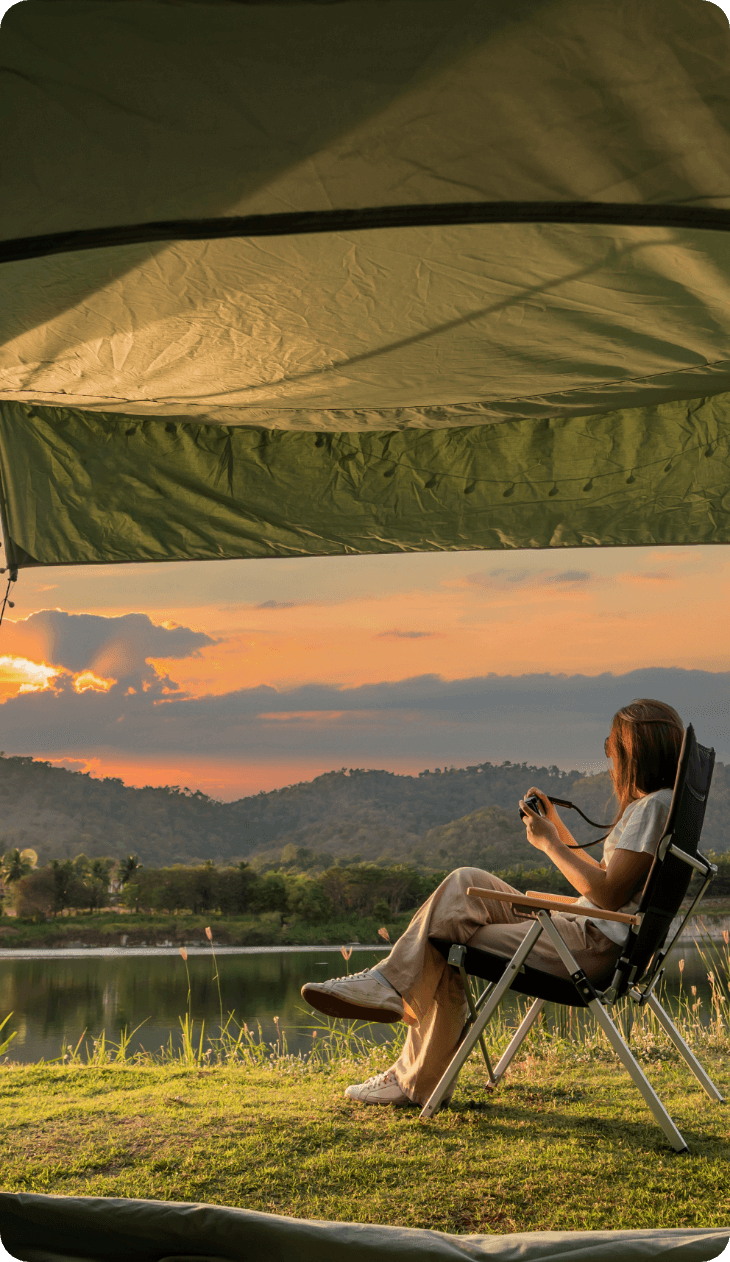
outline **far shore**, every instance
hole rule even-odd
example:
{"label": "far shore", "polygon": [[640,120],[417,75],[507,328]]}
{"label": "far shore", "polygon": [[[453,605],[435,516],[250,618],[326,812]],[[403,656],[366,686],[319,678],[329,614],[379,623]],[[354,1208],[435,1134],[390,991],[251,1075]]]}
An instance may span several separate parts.
{"label": "far shore", "polygon": [[10,951],[94,948],[212,948],[205,929],[211,929],[213,949],[227,947],[303,947],[365,945],[376,943],[385,946],[396,940],[407,926],[413,913],[409,911],[383,921],[356,917],[313,923],[282,920],[278,913],[238,917],[223,917],[214,913],[197,914],[119,913],[112,911],[66,916],[38,923],[2,916],[0,920],[0,950],[4,955]]}
{"label": "far shore", "polygon": [[[383,920],[351,917],[316,923],[282,920],[278,913],[238,917],[223,917],[216,913],[193,914],[130,913],[113,910],[66,916],[38,923],[4,916],[0,917],[0,953],[5,956],[14,951],[98,948],[131,949],[158,948],[211,948],[205,930],[210,927],[213,948],[341,947],[377,944],[384,947],[398,938],[410,921],[413,909]],[[690,945],[703,940],[726,941],[730,931],[730,897],[708,901],[689,922],[678,945]]]}

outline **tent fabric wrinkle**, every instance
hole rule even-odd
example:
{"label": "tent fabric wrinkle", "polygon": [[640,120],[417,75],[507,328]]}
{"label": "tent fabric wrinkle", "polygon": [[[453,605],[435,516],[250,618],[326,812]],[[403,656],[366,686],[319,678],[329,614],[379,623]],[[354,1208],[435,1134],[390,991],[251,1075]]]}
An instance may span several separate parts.
{"label": "tent fabric wrinkle", "polygon": [[[457,418],[472,404],[476,425],[516,417],[588,413],[730,391],[730,235],[662,229],[520,224],[399,230],[238,242],[176,243],[150,257],[148,246],[124,247],[129,269],[124,278],[105,279],[104,251],[4,265],[0,277],[34,294],[37,318],[29,324],[23,303],[0,306],[0,398],[163,417],[171,413],[208,423],[297,428],[374,428],[471,423]],[[98,278],[94,293],[86,293],[90,274]]]}
{"label": "tent fabric wrinkle", "polygon": [[698,1228],[601,1231],[543,1231],[497,1235],[455,1235],[429,1230],[367,1224],[314,1221],[204,1204],[0,1192],[0,1235],[7,1251],[23,1262],[152,1262],[240,1262],[241,1257],[258,1256],[274,1262],[297,1258],[297,1262],[444,1262],[638,1262],[665,1256],[673,1262],[707,1262],[721,1253],[728,1240],[728,1229]]}
{"label": "tent fabric wrinkle", "polygon": [[173,419],[163,422],[16,403],[0,403],[0,447],[8,534],[16,546],[39,564],[102,564],[140,560],[211,559],[435,550],[649,545],[730,542],[730,398],[721,396],[606,414],[446,429],[329,433],[210,426]]}
{"label": "tent fabric wrinkle", "polygon": [[4,188],[0,240],[31,234],[163,219],[469,200],[656,202],[730,207],[730,111],[726,89],[730,51],[724,13],[705,0],[609,0],[514,0],[478,5],[469,0],[370,0],[326,5],[293,3],[283,12],[277,4],[130,4],[125,0],[27,0],[2,21],[2,60],[9,83],[3,144],[14,178]]}
{"label": "tent fabric wrinkle", "polygon": [[[0,264],[0,477],[8,558],[19,566],[433,550],[616,546],[727,541],[727,437],[730,418],[730,233],[691,219],[697,212],[730,214],[730,28],[722,11],[706,0],[355,0],[318,4],[26,0],[6,13],[0,33],[0,246],[28,236],[98,231],[168,221],[369,211],[452,206],[545,207],[546,221],[405,223],[256,237],[110,243]],[[551,206],[644,212],[688,213],[686,223],[548,222]]]}

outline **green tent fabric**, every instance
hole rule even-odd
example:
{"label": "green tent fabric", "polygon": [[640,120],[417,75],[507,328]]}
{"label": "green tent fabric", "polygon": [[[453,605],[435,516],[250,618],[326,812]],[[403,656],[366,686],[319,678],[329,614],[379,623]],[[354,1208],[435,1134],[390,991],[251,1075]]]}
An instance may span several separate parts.
{"label": "green tent fabric", "polygon": [[523,420],[468,428],[383,432],[311,433],[151,421],[65,409],[6,404],[0,417],[0,452],[11,533],[31,557],[45,565],[252,556],[295,556],[460,548],[574,547],[592,545],[717,543],[730,541],[730,395],[721,395],[694,404],[672,403],[650,409],[535,422]]}
{"label": "green tent fabric", "polygon": [[421,1262],[602,1262],[641,1262],[660,1257],[676,1262],[706,1262],[721,1255],[728,1242],[728,1230],[695,1228],[600,1232],[548,1232],[457,1236],[433,1231],[360,1224],[308,1221],[213,1205],[0,1193],[0,1238],[10,1254],[23,1262],[156,1262],[240,1262],[251,1255],[272,1262]]}
{"label": "green tent fabric", "polygon": [[[10,563],[43,565],[448,549],[718,543],[730,540],[730,28],[720,8],[699,0],[336,0],[332,3],[149,3],[145,0],[25,0],[7,12],[0,30],[0,284],[0,504]],[[338,218],[339,212],[388,212],[382,227]],[[259,217],[257,231],[220,235],[250,215]],[[465,222],[463,206],[483,211],[484,222]],[[170,221],[163,233],[131,230]]]}

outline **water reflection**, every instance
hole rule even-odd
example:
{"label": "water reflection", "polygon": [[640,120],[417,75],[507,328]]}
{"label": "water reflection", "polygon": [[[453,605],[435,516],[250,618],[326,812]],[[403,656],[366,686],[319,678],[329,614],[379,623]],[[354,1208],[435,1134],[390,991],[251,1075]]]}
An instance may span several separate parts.
{"label": "water reflection", "polygon": [[[186,1013],[187,981],[184,964],[177,951],[126,950],[122,951],[52,953],[0,958],[0,1021],[11,1010],[14,1014],[0,1038],[17,1029],[18,1033],[7,1053],[14,1061],[29,1062],[57,1058],[66,1044],[75,1045],[85,1029],[89,1039],[104,1030],[108,1040],[118,1040],[121,1028],[132,1029],[145,1022],[130,1044],[130,1053],[141,1048],[156,1051],[179,1033],[178,1017]],[[347,966],[338,951],[327,949],[230,949],[217,951],[224,1015],[234,1009],[237,1020],[254,1027],[260,1022],[266,1039],[275,1038],[273,1018],[279,1016],[292,1052],[311,1047],[311,1036],[304,1027],[312,1019],[299,994],[304,981],[324,979],[369,967],[386,954],[386,948],[355,949]],[[189,950],[192,1018],[214,1033],[219,1025],[219,999],[210,952]],[[667,976],[670,994],[677,994],[679,982],[678,960],[684,956],[683,989],[696,985],[706,1013],[710,995],[705,970],[696,948],[687,947],[675,952]],[[381,1026],[385,1038],[392,1034],[393,1026]]]}

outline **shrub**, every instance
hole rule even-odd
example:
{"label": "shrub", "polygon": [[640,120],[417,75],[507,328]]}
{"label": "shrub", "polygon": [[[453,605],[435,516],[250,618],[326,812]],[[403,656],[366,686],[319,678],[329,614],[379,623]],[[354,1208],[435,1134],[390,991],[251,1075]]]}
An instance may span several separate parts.
{"label": "shrub", "polygon": [[51,867],[45,867],[34,871],[15,883],[12,899],[16,913],[19,918],[33,919],[35,921],[44,920],[55,911],[56,885]]}
{"label": "shrub", "polygon": [[288,907],[288,895],[287,884],[283,876],[276,872],[269,872],[256,878],[250,886],[249,905],[251,910],[258,913],[273,912],[285,912]]}
{"label": "shrub", "polygon": [[288,882],[288,910],[308,923],[317,923],[327,920],[333,913],[333,903],[318,881],[301,876]]}

